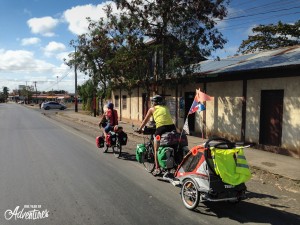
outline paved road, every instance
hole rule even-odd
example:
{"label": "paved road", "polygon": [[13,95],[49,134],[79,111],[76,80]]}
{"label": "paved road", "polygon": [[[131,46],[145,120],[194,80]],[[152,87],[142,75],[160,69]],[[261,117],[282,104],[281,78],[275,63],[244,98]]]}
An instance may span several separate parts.
{"label": "paved road", "polygon": [[[140,164],[130,160],[118,160],[110,154],[103,154],[95,147],[94,138],[58,122],[45,117],[41,112],[32,110],[16,104],[0,104],[0,212],[0,224],[118,224],[210,224],[219,225],[248,223],[249,224],[299,224],[299,217],[292,213],[283,212],[266,206],[245,201],[237,205],[231,205],[226,203],[202,204],[196,212],[187,211],[183,206],[179,196],[179,189],[163,182],[159,182],[143,170]],[[43,213],[49,217],[35,220],[17,218],[25,213],[33,210]],[[20,213],[8,220],[12,211]]]}

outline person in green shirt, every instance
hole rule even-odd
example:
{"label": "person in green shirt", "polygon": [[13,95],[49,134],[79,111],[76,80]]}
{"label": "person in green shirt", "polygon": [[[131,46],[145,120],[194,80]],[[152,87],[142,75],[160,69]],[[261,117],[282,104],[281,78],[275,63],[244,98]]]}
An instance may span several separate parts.
{"label": "person in green shirt", "polygon": [[[138,130],[139,133],[141,133],[144,127],[150,119],[152,116],[154,120],[156,125],[155,138],[158,134],[160,137],[163,133],[170,132],[177,129],[173,121],[169,110],[167,106],[164,105],[163,97],[159,95],[155,95],[155,96],[151,98],[151,107],[148,111],[141,125]],[[155,168],[156,168],[153,174],[156,175],[160,173],[159,166],[157,158],[157,152],[159,147],[159,143],[160,142],[155,139],[154,143],[155,163]]]}

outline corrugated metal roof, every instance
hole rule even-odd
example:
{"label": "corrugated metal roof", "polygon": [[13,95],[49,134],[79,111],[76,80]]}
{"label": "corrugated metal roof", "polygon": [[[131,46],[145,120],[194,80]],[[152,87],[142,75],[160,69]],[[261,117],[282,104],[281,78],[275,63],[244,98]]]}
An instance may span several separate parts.
{"label": "corrugated metal roof", "polygon": [[291,46],[293,47],[288,47],[275,50],[248,54],[239,56],[222,59],[220,61],[216,61],[210,60],[204,61],[198,64],[200,66],[194,71],[196,72],[212,74],[218,73],[239,71],[259,69],[265,68],[286,66],[293,65],[300,65],[300,46]]}

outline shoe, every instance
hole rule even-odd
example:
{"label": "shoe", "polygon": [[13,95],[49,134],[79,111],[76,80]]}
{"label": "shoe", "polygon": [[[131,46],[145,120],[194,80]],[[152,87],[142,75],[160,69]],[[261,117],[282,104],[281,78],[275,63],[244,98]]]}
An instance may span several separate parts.
{"label": "shoe", "polygon": [[161,172],[161,170],[159,169],[155,169],[152,174],[154,175],[152,176],[158,176]]}

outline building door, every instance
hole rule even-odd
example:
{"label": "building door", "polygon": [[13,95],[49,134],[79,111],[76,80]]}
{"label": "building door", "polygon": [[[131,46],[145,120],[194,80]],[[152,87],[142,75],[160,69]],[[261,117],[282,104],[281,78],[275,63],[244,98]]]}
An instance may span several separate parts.
{"label": "building door", "polygon": [[281,147],[282,129],[283,107],[283,102],[284,90],[263,90],[261,93],[261,103],[260,126],[260,136],[259,140],[260,144],[267,145],[276,146]]}
{"label": "building door", "polygon": [[[188,113],[193,102],[195,96],[195,92],[186,92],[185,95],[185,118],[187,118]],[[188,115],[188,123],[190,132],[196,131],[195,130],[195,113]]]}
{"label": "building door", "polygon": [[143,116],[142,114],[142,119],[144,119],[148,111],[149,107],[149,99],[146,93],[143,93],[142,96],[142,112]]}

